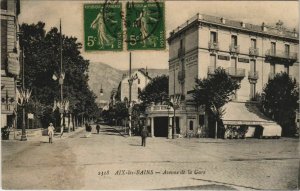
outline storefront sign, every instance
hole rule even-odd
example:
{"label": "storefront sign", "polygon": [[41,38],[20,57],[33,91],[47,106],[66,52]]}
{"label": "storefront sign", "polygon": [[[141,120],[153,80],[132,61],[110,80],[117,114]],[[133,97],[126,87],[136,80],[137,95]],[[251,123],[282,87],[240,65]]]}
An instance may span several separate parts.
{"label": "storefront sign", "polygon": [[239,63],[240,62],[249,63],[249,59],[245,58],[238,58]]}
{"label": "storefront sign", "polygon": [[230,60],[230,57],[228,56],[222,55],[218,55],[218,59],[223,60]]}

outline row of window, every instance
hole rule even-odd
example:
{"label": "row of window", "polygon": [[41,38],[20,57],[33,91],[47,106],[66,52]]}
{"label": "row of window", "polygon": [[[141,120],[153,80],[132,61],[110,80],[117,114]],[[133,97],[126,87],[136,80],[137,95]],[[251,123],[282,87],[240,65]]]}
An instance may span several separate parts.
{"label": "row of window", "polygon": [[[217,32],[211,31],[210,34],[210,42],[217,43],[218,41],[218,39]],[[231,35],[231,43],[232,45],[237,46],[238,44],[238,40],[237,35]],[[275,42],[271,42],[271,53],[276,53],[276,44]],[[252,37],[251,42],[251,46],[252,48],[256,48],[257,47],[257,43],[255,38],[254,40]],[[286,44],[285,45],[285,53],[289,54],[290,50],[290,45]]]}
{"label": "row of window", "polygon": [[[217,56],[215,54],[211,54],[213,55],[210,55],[210,66],[214,67],[215,69],[217,65]],[[250,71],[256,71],[256,60],[250,60]],[[237,59],[236,57],[232,57],[231,60],[231,67],[237,68]],[[270,73],[271,73],[275,74],[276,68],[275,69],[276,65],[275,63],[271,63],[270,66]],[[284,65],[285,69],[285,71],[288,75],[289,73],[289,65]]]}

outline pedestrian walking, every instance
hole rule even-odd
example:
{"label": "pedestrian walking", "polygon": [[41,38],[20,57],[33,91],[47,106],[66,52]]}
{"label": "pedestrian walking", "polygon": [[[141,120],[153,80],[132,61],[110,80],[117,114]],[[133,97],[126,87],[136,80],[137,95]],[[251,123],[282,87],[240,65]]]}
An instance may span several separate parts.
{"label": "pedestrian walking", "polygon": [[141,132],[142,144],[143,145],[140,145],[145,147],[146,145],[146,139],[148,135],[148,131],[146,126],[143,126],[143,128]]}
{"label": "pedestrian walking", "polygon": [[86,123],[85,125],[86,129],[86,133],[87,132],[85,136],[87,138],[91,136],[91,132],[92,128],[90,124]]}
{"label": "pedestrian walking", "polygon": [[50,142],[52,145],[53,141],[54,131],[54,127],[52,123],[50,123],[48,127],[49,144]]}
{"label": "pedestrian walking", "polygon": [[97,134],[99,134],[100,130],[100,125],[98,123],[96,126]]}

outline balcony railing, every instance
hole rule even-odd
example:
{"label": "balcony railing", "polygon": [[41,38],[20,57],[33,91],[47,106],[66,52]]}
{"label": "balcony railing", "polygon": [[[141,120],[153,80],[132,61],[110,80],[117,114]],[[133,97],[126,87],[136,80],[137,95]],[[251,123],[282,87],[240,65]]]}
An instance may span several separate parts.
{"label": "balcony railing", "polygon": [[240,51],[240,46],[238,45],[231,44],[229,47],[229,49],[230,53],[234,53],[238,54]]}
{"label": "balcony railing", "polygon": [[216,67],[212,66],[209,66],[208,69],[208,75],[214,75],[215,73]]}
{"label": "balcony railing", "polygon": [[249,71],[248,74],[248,79],[257,80],[259,75],[258,71]]}
{"label": "balcony railing", "polygon": [[269,79],[273,79],[275,77],[276,73],[271,73],[273,72],[269,73]]}
{"label": "balcony railing", "polygon": [[258,48],[250,47],[249,50],[249,55],[252,56],[259,56],[259,49]]}
{"label": "balcony railing", "polygon": [[211,50],[219,50],[219,43],[218,42],[214,42],[210,41],[208,44],[208,49]]}
{"label": "balcony railing", "polygon": [[13,103],[1,103],[1,112],[4,113],[9,113],[13,112],[14,108],[15,110],[15,105],[17,104]]}
{"label": "balcony railing", "polygon": [[180,57],[184,56],[185,52],[185,48],[183,47],[182,47],[178,49],[178,57]]}
{"label": "balcony railing", "polygon": [[267,57],[280,58],[282,59],[297,60],[298,56],[297,53],[292,52],[280,51],[275,51],[270,49],[270,50],[267,51],[266,54]]}
{"label": "balcony railing", "polygon": [[230,67],[226,69],[226,73],[232,77],[237,77],[241,78],[245,77],[245,69],[238,68],[232,67]]}

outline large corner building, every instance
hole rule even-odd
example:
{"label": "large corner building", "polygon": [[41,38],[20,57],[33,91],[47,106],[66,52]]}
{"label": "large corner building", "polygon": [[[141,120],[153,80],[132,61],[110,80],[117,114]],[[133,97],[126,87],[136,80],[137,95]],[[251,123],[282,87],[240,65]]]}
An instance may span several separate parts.
{"label": "large corner building", "polygon": [[[224,125],[257,125],[264,126],[272,124],[275,126],[277,124],[253,111],[256,110],[251,101],[255,98],[256,93],[261,93],[269,78],[273,78],[276,73],[286,72],[293,78],[299,81],[299,74],[298,47],[299,43],[297,30],[289,30],[284,27],[283,22],[279,21],[275,26],[269,26],[264,23],[259,25],[249,24],[242,21],[235,21],[224,18],[198,14],[171,32],[168,40],[169,46],[169,96],[182,95],[182,100],[179,107],[176,111],[176,120],[177,132],[185,136],[191,131],[195,133],[201,128],[201,132],[203,137],[213,136],[214,131],[204,110],[195,106],[192,100],[192,94],[195,83],[195,78],[206,78],[210,75],[214,75],[215,70],[218,66],[224,68],[231,77],[239,81],[241,88],[235,92],[232,102],[226,104],[226,113],[223,119]],[[167,119],[173,115],[169,108],[164,106],[151,106],[147,109],[153,137],[154,136],[166,136],[168,127],[172,121]]]}

